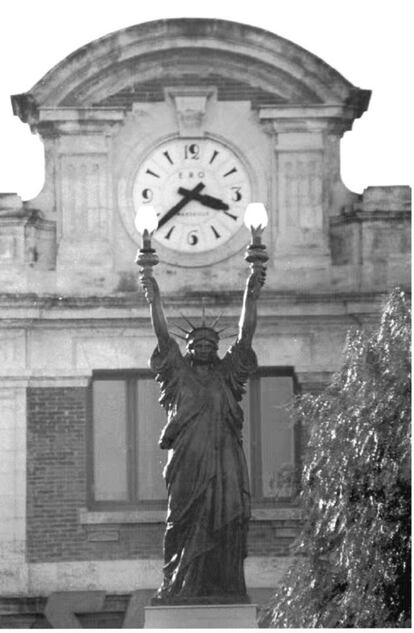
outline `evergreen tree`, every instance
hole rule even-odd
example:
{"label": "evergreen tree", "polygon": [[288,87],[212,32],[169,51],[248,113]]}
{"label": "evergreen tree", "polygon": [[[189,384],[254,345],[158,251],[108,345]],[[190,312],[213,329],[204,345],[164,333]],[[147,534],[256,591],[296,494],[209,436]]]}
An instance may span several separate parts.
{"label": "evergreen tree", "polygon": [[369,337],[360,332],[349,336],[346,344],[343,365],[325,391],[319,397],[307,395],[298,400],[297,413],[309,429],[309,440],[305,462],[301,495],[304,519],[304,528],[298,543],[296,560],[262,617],[261,626],[276,627],[407,627],[410,610],[410,431],[411,396],[410,363],[410,313],[406,298],[401,291],[395,290],[386,305],[378,331]]}

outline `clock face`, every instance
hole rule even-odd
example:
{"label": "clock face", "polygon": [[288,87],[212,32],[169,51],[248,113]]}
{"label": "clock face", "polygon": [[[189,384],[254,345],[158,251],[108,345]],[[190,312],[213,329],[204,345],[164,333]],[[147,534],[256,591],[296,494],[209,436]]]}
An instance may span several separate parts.
{"label": "clock face", "polygon": [[133,197],[135,210],[144,204],[152,204],[158,215],[159,225],[153,236],[154,240],[168,249],[182,253],[205,253],[225,244],[235,235],[243,224],[244,211],[251,198],[251,191],[249,179],[246,169],[234,152],[220,142],[208,138],[194,139],[179,138],[165,142],[150,153],[139,167],[133,188]]}

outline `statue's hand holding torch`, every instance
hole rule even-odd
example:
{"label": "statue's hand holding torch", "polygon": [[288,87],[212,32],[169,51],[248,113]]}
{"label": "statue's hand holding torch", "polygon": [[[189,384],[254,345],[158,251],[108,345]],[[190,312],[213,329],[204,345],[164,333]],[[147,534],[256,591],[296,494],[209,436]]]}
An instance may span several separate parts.
{"label": "statue's hand holding torch", "polygon": [[266,267],[260,264],[256,270],[252,269],[247,281],[247,290],[248,294],[254,298],[258,298],[261,290],[265,282],[266,276]]}
{"label": "statue's hand holding torch", "polygon": [[149,305],[153,304],[157,297],[160,298],[160,292],[158,284],[155,278],[150,275],[145,276],[144,274],[140,274],[140,280],[144,293],[145,297]]}

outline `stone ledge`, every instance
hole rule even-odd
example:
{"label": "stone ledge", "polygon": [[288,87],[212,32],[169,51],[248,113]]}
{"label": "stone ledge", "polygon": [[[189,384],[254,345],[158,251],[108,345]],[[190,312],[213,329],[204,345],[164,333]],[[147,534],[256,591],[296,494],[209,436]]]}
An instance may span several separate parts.
{"label": "stone ledge", "polygon": [[73,375],[72,371],[70,375],[61,375],[51,376],[50,374],[33,376],[31,370],[22,370],[21,375],[0,375],[0,389],[19,388],[42,388],[87,387],[91,379],[91,375]]}
{"label": "stone ledge", "polygon": [[[0,307],[7,307],[33,309],[32,317],[41,316],[39,311],[63,310],[67,308],[71,310],[78,308],[82,310],[86,308],[111,308],[130,309],[132,318],[138,318],[140,308],[148,310],[144,298],[134,292],[127,292],[108,295],[86,295],[26,292],[0,292]],[[261,302],[291,305],[293,300],[296,304],[302,303],[345,304],[349,302],[358,303],[381,301],[387,295],[386,291],[377,290],[347,291],[321,291],[307,292],[294,290],[281,290],[266,288],[261,297]],[[239,290],[211,291],[188,291],[180,294],[164,292],[166,307],[176,308],[184,304],[193,306],[197,312],[202,297],[206,297],[206,305],[207,309],[211,306],[222,306],[234,304],[239,307],[243,289]]]}
{"label": "stone ledge", "polygon": [[74,376],[73,374],[65,376],[63,375],[52,376],[48,375],[42,376],[43,375],[32,376],[29,380],[28,387],[45,388],[82,387],[87,387],[91,379],[91,375],[82,375]]}
{"label": "stone ledge", "polygon": [[[116,524],[129,523],[165,523],[166,510],[160,509],[124,510],[98,511],[85,508],[79,508],[79,520],[81,524],[88,525]],[[289,508],[252,508],[252,521],[291,520],[299,520],[303,517],[300,508],[295,507]]]}
{"label": "stone ledge", "polygon": [[[67,561],[48,563],[25,563],[16,558],[0,567],[0,593],[2,597],[47,596],[53,591],[66,591],[101,590],[119,594],[144,589],[155,591],[162,581],[162,559],[111,560],[105,561],[90,560],[86,561]],[[295,559],[291,556],[256,556],[247,558],[245,562],[245,570],[248,593],[255,588],[267,588],[273,590],[280,581]]]}
{"label": "stone ledge", "polygon": [[39,122],[47,122],[51,121],[55,122],[68,121],[82,122],[87,121],[95,121],[104,123],[111,122],[122,122],[125,117],[125,111],[123,108],[109,107],[58,107],[45,107],[39,108]]}

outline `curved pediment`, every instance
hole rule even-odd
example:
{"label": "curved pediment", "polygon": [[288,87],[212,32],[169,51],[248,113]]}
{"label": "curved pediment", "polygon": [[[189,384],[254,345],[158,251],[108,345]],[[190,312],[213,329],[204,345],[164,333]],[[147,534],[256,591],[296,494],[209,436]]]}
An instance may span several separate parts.
{"label": "curved pediment", "polygon": [[62,107],[129,107],[133,101],[147,100],[154,94],[159,96],[162,86],[217,85],[219,99],[244,98],[258,105],[295,104],[345,104],[355,107],[355,116],[360,116],[368,104],[369,92],[355,87],[336,71],[316,56],[287,40],[264,30],[242,24],[220,20],[186,18],[156,21],[137,25],[115,32],[88,44],[68,56],[44,76],[29,92],[12,97],[15,113],[25,120],[39,108]]}

